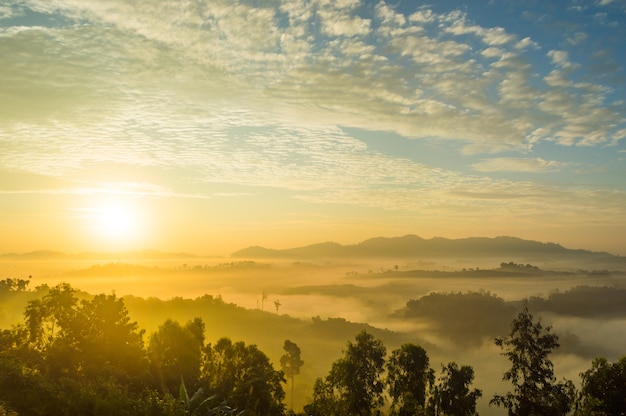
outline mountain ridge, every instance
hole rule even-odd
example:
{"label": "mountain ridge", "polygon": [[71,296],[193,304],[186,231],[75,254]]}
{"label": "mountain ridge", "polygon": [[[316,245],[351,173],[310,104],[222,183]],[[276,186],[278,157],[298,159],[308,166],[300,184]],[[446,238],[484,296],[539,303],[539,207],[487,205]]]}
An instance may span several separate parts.
{"label": "mountain ridge", "polygon": [[257,246],[245,248],[232,253],[230,257],[239,258],[281,258],[290,259],[305,258],[360,258],[364,257],[381,258],[401,258],[452,257],[465,256],[480,257],[525,256],[568,257],[577,256],[605,258],[623,258],[604,252],[597,252],[581,249],[568,249],[557,243],[547,242],[547,243],[507,236],[489,237],[472,237],[456,239],[451,239],[440,237],[425,239],[416,235],[410,234],[398,237],[374,237],[355,244],[344,245],[333,242],[318,243],[305,246],[285,249],[273,249]]}

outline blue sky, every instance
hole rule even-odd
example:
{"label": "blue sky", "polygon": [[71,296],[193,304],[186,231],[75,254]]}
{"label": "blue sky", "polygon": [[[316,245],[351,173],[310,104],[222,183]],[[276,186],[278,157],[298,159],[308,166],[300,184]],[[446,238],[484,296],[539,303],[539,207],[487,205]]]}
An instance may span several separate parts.
{"label": "blue sky", "polygon": [[[67,250],[143,247],[224,253],[251,244],[285,247],[328,240],[350,243],[369,237],[410,234],[450,237],[510,235],[626,254],[626,42],[626,1],[620,0],[537,2],[493,1],[428,3],[412,1],[210,1],[206,0],[148,1],[23,0],[0,3],[0,232],[17,237],[0,247],[0,252],[55,248]],[[135,231],[108,237],[91,232],[111,203],[129,212],[124,224],[137,224]]]}

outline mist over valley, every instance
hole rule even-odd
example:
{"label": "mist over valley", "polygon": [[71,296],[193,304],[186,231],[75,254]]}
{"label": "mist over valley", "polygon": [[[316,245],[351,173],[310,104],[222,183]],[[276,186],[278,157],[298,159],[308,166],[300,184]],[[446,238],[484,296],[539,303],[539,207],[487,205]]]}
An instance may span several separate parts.
{"label": "mist over valley", "polygon": [[[561,345],[553,358],[556,374],[576,382],[595,357],[602,356],[613,362],[626,352],[626,263],[623,257],[510,238],[431,241],[438,249],[429,250],[428,241],[411,236],[388,239],[375,239],[349,247],[328,243],[279,252],[256,248],[239,251],[230,258],[208,258],[177,253],[140,252],[91,255],[72,255],[48,252],[1,256],[0,265],[1,276],[20,278],[30,277],[30,292],[4,296],[0,309],[0,327],[6,328],[21,321],[26,303],[37,296],[35,287],[66,282],[86,296],[112,292],[123,298],[131,316],[149,335],[168,319],[185,322],[199,316],[205,321],[207,342],[226,337],[257,345],[277,364],[285,338],[299,344],[305,364],[294,389],[294,403],[298,409],[309,401],[315,379],[324,376],[352,338],[365,328],[384,342],[389,351],[408,341],[422,346],[428,352],[434,370],[450,361],[473,366],[476,376],[474,384],[485,393],[478,403],[480,415],[504,414],[501,409],[487,406],[490,396],[507,388],[500,380],[508,364],[492,340],[508,333],[512,320],[524,305],[546,325],[552,325]],[[245,254],[272,254],[246,258]]]}

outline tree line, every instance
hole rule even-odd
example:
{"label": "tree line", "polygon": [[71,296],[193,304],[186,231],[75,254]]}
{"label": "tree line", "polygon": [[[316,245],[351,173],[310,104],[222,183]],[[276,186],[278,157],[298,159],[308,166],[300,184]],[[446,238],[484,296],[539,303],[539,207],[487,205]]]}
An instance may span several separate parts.
{"label": "tree line", "polygon": [[[22,323],[0,331],[0,415],[136,415],[159,416],[200,415],[281,416],[293,413],[293,384],[304,362],[298,344],[285,339],[279,370],[275,368],[268,357],[254,345],[223,338],[214,343],[206,343],[204,321],[199,317],[183,323],[168,319],[148,336],[130,317],[122,299],[113,294],[80,299],[76,290],[66,283],[48,289],[46,294],[27,303]],[[482,395],[481,389],[473,388],[474,372],[473,367],[452,362],[442,366],[438,376],[430,366],[427,352],[419,345],[407,343],[388,353],[382,341],[363,330],[347,344],[342,356],[333,362],[327,375],[316,380],[309,403],[304,406],[304,414],[312,416],[429,415],[476,415],[476,402]],[[511,390],[493,397],[489,404],[505,408],[509,415],[626,415],[626,356],[612,364],[602,357],[594,360],[590,369],[581,374],[581,385],[578,390],[571,381],[555,379],[550,355],[559,345],[557,336],[538,321],[524,308],[512,322],[509,335],[494,340],[511,365],[502,380],[511,384]],[[25,291],[28,281],[6,279],[0,282],[0,292]],[[287,409],[283,385],[290,379],[292,404]]]}

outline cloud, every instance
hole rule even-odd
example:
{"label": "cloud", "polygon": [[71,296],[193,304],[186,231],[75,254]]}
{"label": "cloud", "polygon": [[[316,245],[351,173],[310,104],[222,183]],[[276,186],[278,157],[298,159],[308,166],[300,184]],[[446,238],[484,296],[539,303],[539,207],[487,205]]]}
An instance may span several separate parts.
{"label": "cloud", "polygon": [[446,19],[452,23],[444,29],[448,33],[458,36],[471,34],[477,36],[485,43],[490,46],[497,46],[509,43],[515,40],[517,36],[506,33],[505,29],[499,27],[489,28],[485,28],[475,25],[468,25],[465,14],[463,14],[456,12],[451,12]]}
{"label": "cloud", "polygon": [[518,49],[525,49],[530,48],[535,49],[539,49],[540,47],[538,43],[534,41],[529,37],[525,37],[516,43],[515,47]]}
{"label": "cloud", "polygon": [[[447,150],[451,144],[465,154],[525,151],[541,142],[593,146],[615,143],[623,139],[624,113],[607,86],[572,78],[568,49],[543,53],[538,39],[523,38],[503,28],[474,25],[463,12],[438,13],[425,7],[407,16],[383,1],[371,9],[356,1],[283,1],[275,7],[252,7],[249,2],[229,1],[196,2],[162,1],[157,8],[149,2],[114,0],[106,3],[71,0],[29,0],[23,4],[32,11],[62,18],[56,27],[2,28],[3,56],[0,113],[0,165],[55,177],[76,177],[95,163],[116,163],[170,171],[185,166],[186,181],[278,188],[308,203],[358,204],[384,209],[462,218],[468,209],[475,209],[478,217],[487,218],[500,208],[525,216],[556,204],[578,218],[596,210],[598,201],[625,201],[621,193],[606,195],[592,190],[586,203],[582,191],[563,191],[562,201],[554,202],[555,189],[537,184],[503,181],[461,173],[372,151],[362,142],[344,132],[343,126],[360,128],[372,134],[389,131],[411,140],[427,140]],[[492,158],[472,165],[476,171],[552,172],[564,168],[564,163],[539,159]],[[613,202],[607,216],[622,216],[625,210]]]}
{"label": "cloud", "polygon": [[547,161],[540,158],[491,158],[472,164],[472,168],[481,172],[527,172],[531,173],[548,172],[558,170],[567,165],[565,163],[554,161]]}
{"label": "cloud", "polygon": [[551,58],[552,62],[557,66],[562,68],[569,69],[577,68],[579,65],[574,64],[569,61],[569,57],[567,51],[557,50],[550,50],[546,55]]}
{"label": "cloud", "polygon": [[[22,98],[37,90],[40,111],[54,110],[66,91],[72,91],[66,102],[71,106],[74,98],[107,101],[104,111],[128,105],[140,99],[155,102],[150,95],[196,95],[200,106],[211,106],[225,97],[234,108],[249,99],[254,102],[243,107],[272,107],[286,116],[310,120],[314,114],[320,124],[325,121],[367,129],[393,131],[409,138],[430,137],[465,142],[468,152],[496,152],[527,147],[538,141],[568,136],[562,143],[575,143],[593,135],[593,143],[611,142],[611,132],[592,124],[574,137],[562,127],[577,120],[549,123],[544,137],[530,136],[545,119],[560,118],[549,108],[552,89],[572,86],[568,73],[546,79],[545,85],[538,85],[531,77],[535,70],[525,53],[541,46],[534,40],[519,37],[499,27],[484,27],[469,23],[466,14],[457,11],[439,14],[425,8],[406,16],[381,1],[369,15],[359,2],[283,2],[277,7],[256,8],[242,2],[183,3],[165,0],[158,8],[141,3],[114,0],[105,7],[98,3],[67,0],[30,1],[27,6],[40,13],[63,13],[66,18],[91,24],[33,31],[27,35],[12,34],[6,69],[0,70],[3,79],[16,80],[16,75],[26,64],[26,83],[18,83]],[[548,58],[560,69],[576,67],[568,59],[567,51],[549,51]],[[611,125],[621,122],[620,112],[597,101],[592,109],[605,111]],[[18,109],[6,109],[8,114],[31,111],[32,99],[20,106],[17,98]],[[573,89],[568,92],[577,101],[585,101],[584,92]],[[154,112],[168,111],[166,103],[158,103]],[[501,96],[490,96],[484,91],[499,89]],[[53,77],[42,77],[35,71],[50,73]]]}
{"label": "cloud", "polygon": [[588,39],[588,35],[586,33],[582,32],[576,32],[569,35],[566,38],[566,42],[567,42],[572,45],[578,45],[582,43]]}

